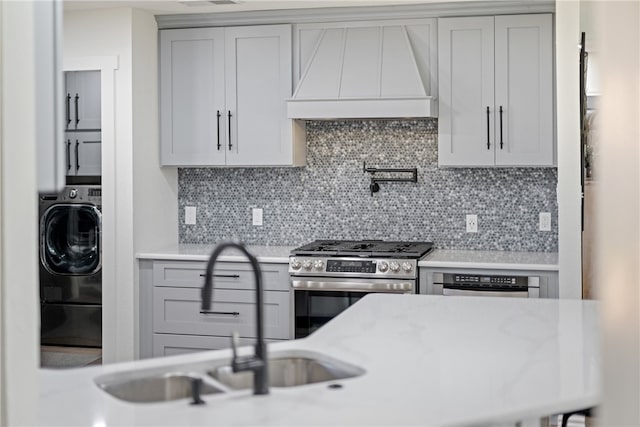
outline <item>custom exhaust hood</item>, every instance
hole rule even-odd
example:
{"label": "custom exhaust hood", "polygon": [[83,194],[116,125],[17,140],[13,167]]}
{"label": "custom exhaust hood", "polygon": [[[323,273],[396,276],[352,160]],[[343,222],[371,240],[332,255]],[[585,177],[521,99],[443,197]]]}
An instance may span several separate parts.
{"label": "custom exhaust hood", "polygon": [[299,41],[296,47],[299,59],[296,72],[300,78],[293,96],[287,103],[288,117],[295,119],[405,118],[436,117],[437,64],[436,60],[436,28],[434,19],[410,19],[398,21],[362,22],[319,24],[302,24],[296,29]]}

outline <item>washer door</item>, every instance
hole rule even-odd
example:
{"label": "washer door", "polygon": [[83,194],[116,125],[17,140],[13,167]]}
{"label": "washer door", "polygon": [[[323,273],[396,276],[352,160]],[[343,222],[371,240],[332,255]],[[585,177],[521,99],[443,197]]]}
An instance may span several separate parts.
{"label": "washer door", "polygon": [[44,214],[41,220],[41,261],[46,270],[53,274],[70,275],[90,275],[96,273],[101,267],[101,214],[95,205],[73,204],[58,204],[50,207]]}

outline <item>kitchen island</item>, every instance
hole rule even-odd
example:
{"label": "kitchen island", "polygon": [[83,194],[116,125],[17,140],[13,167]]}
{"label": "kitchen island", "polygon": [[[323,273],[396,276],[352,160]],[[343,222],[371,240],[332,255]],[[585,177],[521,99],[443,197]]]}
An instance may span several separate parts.
{"label": "kitchen island", "polygon": [[[164,366],[211,361],[212,365],[230,359],[230,351],[224,350],[64,371],[40,370],[41,389],[38,403],[39,421],[42,425],[381,425],[491,425],[533,420],[547,415],[594,406],[600,401],[600,363],[598,333],[598,303],[593,301],[513,299],[372,294],[364,298],[305,339],[271,344],[269,350],[272,354],[294,351],[317,353],[364,369],[364,374],[350,379],[285,388],[272,388],[268,396],[253,396],[250,389],[203,396],[206,405],[190,406],[188,398],[160,403],[131,403],[119,400],[99,389],[94,380],[98,377],[119,372],[146,370]],[[240,354],[248,354],[253,350],[246,346]],[[342,388],[327,387],[338,382]]]}

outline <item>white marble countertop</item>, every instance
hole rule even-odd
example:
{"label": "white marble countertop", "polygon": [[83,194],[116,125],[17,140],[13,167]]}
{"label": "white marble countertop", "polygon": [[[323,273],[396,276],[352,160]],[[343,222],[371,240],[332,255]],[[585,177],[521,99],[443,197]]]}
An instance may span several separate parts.
{"label": "white marble countertop", "polygon": [[[137,259],[166,260],[197,261],[207,261],[217,244],[179,244],[148,252],[141,252],[136,254]],[[246,245],[247,249],[258,258],[259,262],[270,263],[288,263],[291,250],[298,246],[272,246]],[[219,261],[234,262],[247,262],[246,257],[238,251],[231,248],[220,254]]]}
{"label": "white marble countertop", "polygon": [[559,271],[558,253],[531,252],[487,251],[471,250],[443,250],[437,249],[418,262],[418,267],[457,268],[482,269],[502,269],[525,270],[548,271]]}
{"label": "white marble countertop", "polygon": [[[558,271],[558,253],[461,250],[445,250],[437,249],[417,263],[419,267],[464,268]],[[216,244],[178,244],[153,251],[141,252],[135,255],[139,259],[197,261],[207,261]],[[271,246],[247,245],[247,249],[256,256],[260,262],[269,263],[288,263],[290,253],[296,246]],[[236,262],[245,262],[246,258],[240,252],[230,249],[219,256],[219,261]]]}
{"label": "white marble countertop", "polygon": [[600,359],[598,341],[598,303],[593,301],[484,298],[370,294],[345,311],[306,339],[270,344],[269,351],[273,354],[294,350],[316,352],[363,368],[367,373],[358,377],[339,381],[342,389],[331,389],[324,383],[288,388],[272,388],[268,396],[253,396],[250,390],[203,396],[207,405],[193,407],[184,399],[163,403],[134,404],[121,401],[106,394],[94,384],[94,378],[108,373],[199,362],[218,364],[229,358],[230,352],[225,350],[63,371],[41,370],[38,421],[43,425],[87,426],[138,425],[437,425],[488,425],[538,417],[593,406],[600,401]]}

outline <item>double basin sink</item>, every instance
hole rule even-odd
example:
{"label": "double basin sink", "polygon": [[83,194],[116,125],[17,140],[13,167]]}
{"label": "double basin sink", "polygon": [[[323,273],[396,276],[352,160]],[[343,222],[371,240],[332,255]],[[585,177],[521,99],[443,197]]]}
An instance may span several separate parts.
{"label": "double basin sink", "polygon": [[[233,373],[228,360],[217,360],[142,370],[121,372],[101,376],[95,379],[96,384],[107,393],[121,400],[137,403],[161,402],[193,397],[194,382],[199,382],[200,392],[203,396],[249,389],[253,388],[253,374],[249,372]],[[292,387],[318,383],[333,382],[362,375],[365,371],[361,368],[314,352],[302,351],[289,351],[278,353],[269,353],[269,387],[279,388]]]}

